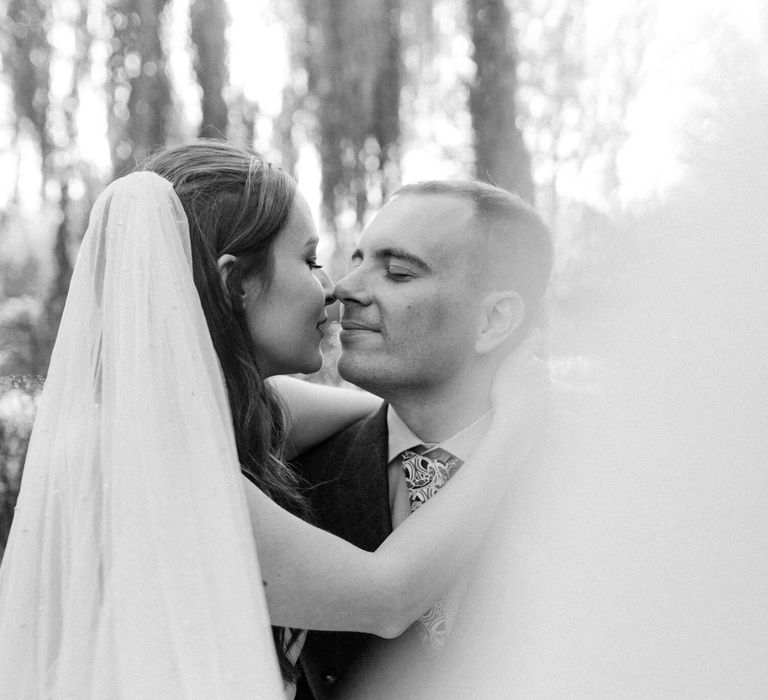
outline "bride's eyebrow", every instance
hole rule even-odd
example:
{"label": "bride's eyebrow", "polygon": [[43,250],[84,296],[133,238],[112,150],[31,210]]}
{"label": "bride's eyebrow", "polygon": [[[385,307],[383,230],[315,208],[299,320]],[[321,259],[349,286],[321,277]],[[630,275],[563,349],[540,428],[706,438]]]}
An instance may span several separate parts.
{"label": "bride's eyebrow", "polygon": [[309,248],[309,247],[318,245],[319,241],[319,237],[313,235],[304,245],[305,248]]}

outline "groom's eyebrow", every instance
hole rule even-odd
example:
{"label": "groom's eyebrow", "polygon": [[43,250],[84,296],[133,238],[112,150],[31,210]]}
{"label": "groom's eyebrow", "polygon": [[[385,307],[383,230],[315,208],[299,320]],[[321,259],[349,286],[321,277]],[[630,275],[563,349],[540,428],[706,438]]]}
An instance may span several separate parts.
{"label": "groom's eyebrow", "polygon": [[[393,258],[411,263],[420,269],[427,272],[432,270],[428,263],[419,257],[401,248],[391,247],[376,249],[373,253],[373,257],[379,260],[384,260]],[[356,261],[364,259],[364,255],[360,249],[356,249],[352,254],[352,260]]]}
{"label": "groom's eyebrow", "polygon": [[376,250],[374,254],[379,259],[384,259],[395,258],[412,264],[426,272],[431,270],[429,264],[421,258],[401,248],[393,247],[389,247]]}

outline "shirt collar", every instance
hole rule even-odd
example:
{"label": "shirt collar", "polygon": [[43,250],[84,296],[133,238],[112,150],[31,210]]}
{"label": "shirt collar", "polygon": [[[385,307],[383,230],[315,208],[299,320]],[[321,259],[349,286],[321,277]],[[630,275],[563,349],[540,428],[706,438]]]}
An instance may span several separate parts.
{"label": "shirt collar", "polygon": [[472,423],[440,443],[426,443],[417,436],[413,432],[390,405],[387,411],[388,443],[388,461],[391,461],[404,450],[409,449],[417,445],[425,444],[431,447],[438,445],[465,462],[478,445],[490,426],[492,411],[488,411]]}

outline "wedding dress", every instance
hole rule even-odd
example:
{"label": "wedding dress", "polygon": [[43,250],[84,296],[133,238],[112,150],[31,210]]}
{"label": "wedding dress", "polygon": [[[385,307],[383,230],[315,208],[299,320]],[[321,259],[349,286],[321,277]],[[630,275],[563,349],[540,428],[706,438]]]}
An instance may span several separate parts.
{"label": "wedding dress", "polygon": [[32,436],[13,525],[0,572],[0,694],[10,698],[163,698],[277,698],[283,695],[254,543],[247,512],[224,383],[193,281],[187,219],[171,184],[153,173],[135,173],[110,184],[97,200],[79,254]]}

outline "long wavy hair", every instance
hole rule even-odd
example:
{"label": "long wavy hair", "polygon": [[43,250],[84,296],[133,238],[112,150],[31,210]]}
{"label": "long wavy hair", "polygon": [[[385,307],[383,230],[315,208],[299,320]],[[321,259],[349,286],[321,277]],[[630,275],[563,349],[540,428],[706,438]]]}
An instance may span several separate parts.
{"label": "long wavy hair", "polygon": [[[170,181],[183,206],[189,223],[194,280],[227,387],[239,460],[243,473],[275,502],[294,513],[306,517],[308,510],[295,474],[282,460],[286,438],[286,421],[281,403],[265,382],[256,345],[250,333],[242,297],[242,282],[251,275],[260,275],[263,290],[268,287],[273,274],[272,246],[285,224],[291,210],[296,189],[295,180],[255,153],[220,140],[201,139],[184,145],[164,148],[151,155],[140,168],[154,172]],[[284,678],[294,681],[297,673],[286,652],[295,641],[298,633],[273,627],[279,662]],[[228,253],[236,257],[224,284],[217,265],[218,257]]]}

